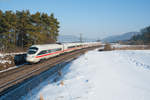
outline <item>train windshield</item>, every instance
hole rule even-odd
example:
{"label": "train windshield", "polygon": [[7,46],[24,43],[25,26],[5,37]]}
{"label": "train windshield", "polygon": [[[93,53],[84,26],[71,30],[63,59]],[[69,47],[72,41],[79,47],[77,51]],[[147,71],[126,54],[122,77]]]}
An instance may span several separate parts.
{"label": "train windshield", "polygon": [[34,47],[30,47],[28,51],[28,54],[35,54],[38,50],[38,48]]}

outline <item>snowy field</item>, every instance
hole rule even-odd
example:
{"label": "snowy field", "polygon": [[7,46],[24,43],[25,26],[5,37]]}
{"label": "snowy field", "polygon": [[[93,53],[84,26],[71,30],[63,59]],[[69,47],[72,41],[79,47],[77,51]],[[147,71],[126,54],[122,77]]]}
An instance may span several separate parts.
{"label": "snowy field", "polygon": [[27,96],[23,97],[22,96],[22,100],[39,100],[40,96],[44,98],[44,100],[150,100],[150,50],[142,50],[130,51],[132,50],[124,51],[113,51],[99,52],[96,50],[87,53],[82,56],[69,64],[63,69],[63,76],[56,82],[52,82],[54,78],[55,80],[54,76],[53,76],[42,83],[36,88],[31,91]]}

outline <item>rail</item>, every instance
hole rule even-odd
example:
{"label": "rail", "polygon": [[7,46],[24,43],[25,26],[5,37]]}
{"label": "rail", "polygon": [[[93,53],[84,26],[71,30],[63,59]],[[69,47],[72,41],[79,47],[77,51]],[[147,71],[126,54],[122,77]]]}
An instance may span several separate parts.
{"label": "rail", "polygon": [[95,49],[96,48],[100,46],[96,46],[92,47],[86,48],[83,49],[74,51],[70,53],[67,53],[63,55],[49,59],[49,60],[43,62],[43,63],[32,65],[26,65],[19,67],[15,69],[10,70],[4,73],[0,73],[0,95],[4,94],[2,92],[6,90],[14,85],[15,85],[22,82],[27,79],[32,77],[32,76],[40,74],[40,73],[45,71],[49,69],[58,64],[70,59],[70,60],[74,58],[76,58],[85,52],[89,50]]}

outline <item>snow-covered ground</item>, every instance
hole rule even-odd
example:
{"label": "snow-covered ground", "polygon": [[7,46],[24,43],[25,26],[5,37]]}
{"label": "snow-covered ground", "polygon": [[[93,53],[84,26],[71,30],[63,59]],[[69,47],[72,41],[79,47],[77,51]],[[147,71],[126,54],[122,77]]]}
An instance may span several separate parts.
{"label": "snow-covered ground", "polygon": [[6,60],[5,57],[9,54],[4,54],[0,53],[0,64],[4,64],[7,63],[11,64],[11,61],[10,60]]}
{"label": "snow-covered ground", "polygon": [[0,73],[11,69],[17,68],[19,66],[15,66],[14,61],[14,56],[18,54],[23,54],[26,52],[17,52],[19,53],[15,52],[17,53],[0,53]]}
{"label": "snow-covered ground", "polygon": [[12,56],[19,54],[23,54],[27,52],[17,52],[19,53],[15,52],[17,53],[0,53],[0,57],[4,57],[9,55]]}
{"label": "snow-covered ground", "polygon": [[13,62],[9,60],[7,60],[9,59],[4,57],[9,56],[13,56],[18,54],[22,54],[26,52],[20,52],[18,53],[0,53],[0,64],[4,64],[7,63],[11,64]]}
{"label": "snow-covered ground", "polygon": [[42,83],[38,87],[34,89],[26,96],[21,99],[28,100],[38,100],[40,96],[44,98],[44,100],[150,100],[150,50],[143,50],[130,51],[132,50],[124,51],[113,51],[99,52],[96,50],[89,52],[72,62],[68,65],[62,71],[64,75],[62,76],[61,80],[51,83],[55,76],[53,76]]}

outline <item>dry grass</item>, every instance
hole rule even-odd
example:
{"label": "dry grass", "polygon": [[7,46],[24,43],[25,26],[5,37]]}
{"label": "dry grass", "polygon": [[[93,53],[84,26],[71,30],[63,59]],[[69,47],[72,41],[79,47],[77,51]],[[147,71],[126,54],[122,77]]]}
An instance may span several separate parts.
{"label": "dry grass", "polygon": [[104,51],[118,50],[150,50],[150,45],[134,45],[123,47],[115,47],[111,46],[108,42],[105,46],[104,44],[104,49],[100,49],[97,51],[101,51],[99,52]]}
{"label": "dry grass", "polygon": [[64,82],[62,80],[60,83],[61,86],[64,86]]}
{"label": "dry grass", "polygon": [[[11,67],[15,66],[14,59],[14,57],[10,55],[6,55],[8,56],[0,57],[0,71],[8,68]],[[1,61],[7,61],[3,63]]]}
{"label": "dry grass", "polygon": [[114,50],[150,50],[150,46],[128,46],[130,47],[126,47],[114,48]]}
{"label": "dry grass", "polygon": [[108,43],[107,42],[105,46],[104,44],[104,51],[111,51],[112,50],[112,46]]}
{"label": "dry grass", "polygon": [[40,95],[40,100],[44,100],[44,99],[41,93]]}

